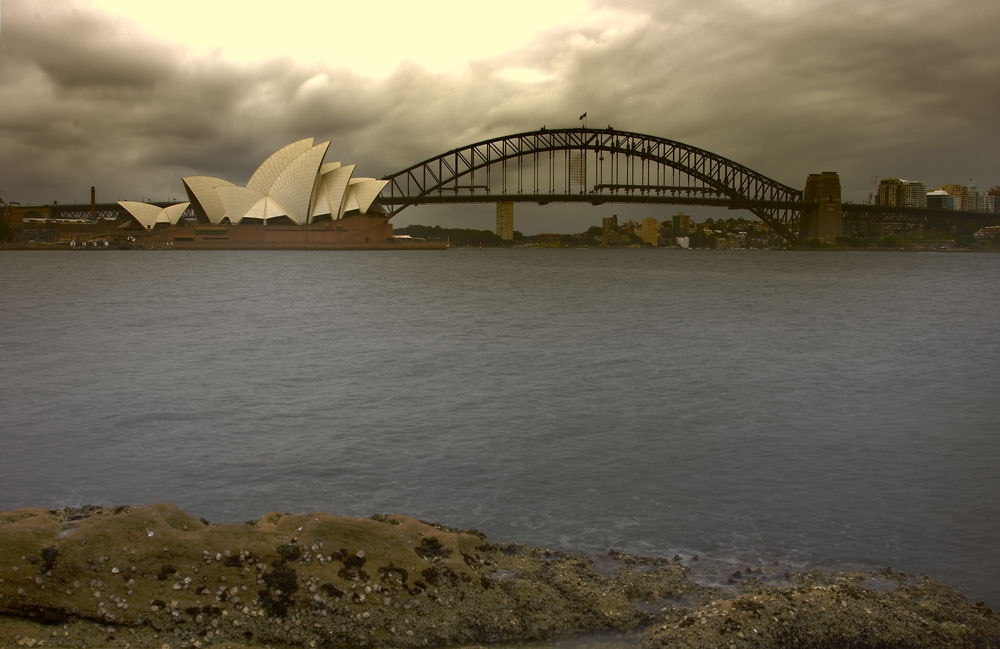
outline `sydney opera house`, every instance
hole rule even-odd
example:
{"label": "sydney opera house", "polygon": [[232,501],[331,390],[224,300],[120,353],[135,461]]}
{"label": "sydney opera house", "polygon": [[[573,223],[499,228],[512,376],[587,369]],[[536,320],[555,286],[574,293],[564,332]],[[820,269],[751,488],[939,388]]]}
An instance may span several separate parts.
{"label": "sydney opera house", "polygon": [[[219,178],[204,176],[184,177],[183,182],[189,201],[165,207],[140,202],[124,201],[118,202],[146,232],[142,242],[152,247],[272,249],[281,248],[313,248],[318,249],[428,247],[433,245],[403,244],[394,241],[388,217],[375,200],[388,181],[354,176],[355,164],[343,165],[339,162],[323,162],[331,142],[314,143],[311,137],[287,145],[271,155],[256,169],[244,187]],[[197,220],[181,219],[189,207]]]}

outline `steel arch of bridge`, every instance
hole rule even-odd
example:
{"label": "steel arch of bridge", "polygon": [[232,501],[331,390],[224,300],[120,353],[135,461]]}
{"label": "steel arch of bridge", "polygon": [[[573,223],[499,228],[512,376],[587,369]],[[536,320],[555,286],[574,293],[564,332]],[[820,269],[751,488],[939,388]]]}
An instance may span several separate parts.
{"label": "steel arch of bridge", "polygon": [[409,205],[500,201],[622,203],[660,203],[716,205],[749,210],[789,240],[796,238],[803,205],[803,191],[789,187],[724,157],[684,143],[645,134],[609,129],[546,129],[498,137],[449,151],[382,178],[389,181],[378,199],[392,216]]}

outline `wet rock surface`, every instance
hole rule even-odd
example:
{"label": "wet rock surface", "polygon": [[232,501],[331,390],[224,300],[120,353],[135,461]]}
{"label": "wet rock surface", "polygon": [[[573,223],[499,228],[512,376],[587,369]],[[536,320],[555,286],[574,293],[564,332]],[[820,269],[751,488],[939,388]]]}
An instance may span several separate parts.
{"label": "wet rock surface", "polygon": [[165,503],[150,506],[62,510],[24,509],[0,513],[0,646],[172,648],[233,647],[388,647],[455,646],[550,638],[586,631],[643,629],[643,648],[691,647],[1000,647],[1000,621],[987,607],[971,605],[952,589],[930,579],[913,579],[894,573],[874,575],[799,575],[775,585],[742,573],[733,588],[708,588],[692,583],[680,561],[632,556],[612,551],[596,558],[512,544],[493,544],[476,530],[462,531],[397,515],[354,520],[325,514],[269,514],[246,524],[212,525]]}
{"label": "wet rock surface", "polygon": [[887,580],[871,574],[792,576],[802,585],[759,589],[747,584],[742,589],[751,591],[729,598],[715,600],[680,617],[647,630],[642,641],[642,649],[656,649],[681,646],[693,649],[721,647],[725,648],[792,647],[802,649],[840,648],[865,649],[935,647],[946,648],[1000,647],[1000,621],[987,607],[971,605],[952,589],[929,578],[914,579],[891,571]]}

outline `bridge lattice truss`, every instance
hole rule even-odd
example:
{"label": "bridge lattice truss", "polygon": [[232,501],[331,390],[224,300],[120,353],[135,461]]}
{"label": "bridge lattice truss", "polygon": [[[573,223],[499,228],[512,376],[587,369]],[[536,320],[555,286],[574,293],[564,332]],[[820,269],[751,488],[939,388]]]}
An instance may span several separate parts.
{"label": "bridge lattice truss", "polygon": [[507,201],[524,202],[657,203],[722,206],[751,211],[787,239],[795,239],[803,205],[802,191],[789,187],[722,156],[676,141],[637,133],[610,129],[603,130],[582,128],[541,130],[500,137],[457,148],[385,177],[389,182],[378,199],[392,216],[409,205]]}

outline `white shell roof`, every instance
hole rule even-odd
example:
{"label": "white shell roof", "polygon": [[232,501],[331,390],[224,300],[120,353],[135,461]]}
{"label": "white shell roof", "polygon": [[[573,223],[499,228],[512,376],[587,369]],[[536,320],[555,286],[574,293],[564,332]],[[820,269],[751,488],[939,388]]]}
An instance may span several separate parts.
{"label": "white shell roof", "polygon": [[146,229],[151,229],[159,223],[175,225],[179,220],[184,211],[190,204],[189,202],[180,203],[164,208],[152,204],[133,201],[118,201],[119,205],[127,211]]}
{"label": "white shell roof", "polygon": [[362,214],[366,213],[375,199],[386,185],[388,184],[388,180],[379,180],[367,178],[351,180],[348,190],[351,199],[356,201],[357,208]]}
{"label": "white shell roof", "polygon": [[265,193],[287,208],[287,216],[301,226],[308,222],[310,204],[319,169],[330,143],[327,141],[310,148],[291,161],[282,169],[269,190]]}
{"label": "white shell roof", "polygon": [[320,183],[320,193],[322,198],[313,209],[313,216],[318,216],[326,214],[330,214],[332,218],[337,219],[342,218],[344,201],[347,187],[355,168],[355,164],[351,164],[335,168],[321,176]]}
{"label": "white shell roof", "polygon": [[273,198],[265,196],[252,205],[244,214],[243,218],[252,218],[264,220],[287,215],[287,210],[283,207]]}
{"label": "white shell roof", "polygon": [[357,199],[357,195],[349,185],[345,193],[345,197],[342,214],[352,211],[356,211],[360,210],[359,204]]}
{"label": "white shell roof", "polygon": [[281,173],[293,160],[313,146],[313,138],[306,138],[284,146],[267,158],[253,173],[246,186],[265,194],[269,193],[275,181]]}
{"label": "white shell roof", "polygon": [[235,185],[218,186],[215,189],[223,205],[231,224],[238,224],[257,203],[267,197],[263,193],[248,187],[243,187]]}
{"label": "white shell roof", "polygon": [[226,215],[225,208],[215,188],[221,186],[233,185],[229,181],[209,176],[191,176],[182,179],[187,193],[192,202],[196,201],[204,211],[211,224],[219,224]]}
{"label": "white shell roof", "polygon": [[310,211],[310,220],[317,216],[329,215],[331,211],[326,193],[323,187],[323,176],[331,171],[340,167],[341,163],[337,161],[322,164],[319,171],[319,177],[314,185]]}
{"label": "white shell roof", "polygon": [[[190,176],[183,179],[188,196],[214,225],[226,218],[235,225],[244,218],[267,219],[284,216],[300,225],[308,224],[314,217],[328,215],[335,219],[341,219],[346,211],[357,210],[364,214],[388,182],[371,178],[352,178],[355,164],[343,165],[339,162],[322,163],[330,145],[329,140],[313,145],[313,138],[305,138],[282,147],[269,156],[254,172],[245,187],[236,185],[222,179],[206,176]],[[147,221],[155,217],[144,208],[136,208]],[[163,217],[175,223],[183,207],[175,218],[173,211]]]}
{"label": "white shell roof", "polygon": [[190,204],[190,202],[186,202],[182,203],[179,203],[163,208],[162,215],[168,220],[171,225],[176,225],[184,212]]}

